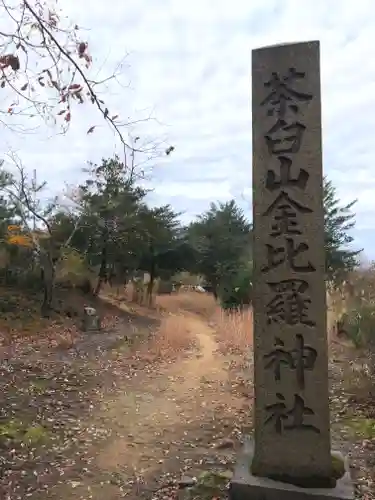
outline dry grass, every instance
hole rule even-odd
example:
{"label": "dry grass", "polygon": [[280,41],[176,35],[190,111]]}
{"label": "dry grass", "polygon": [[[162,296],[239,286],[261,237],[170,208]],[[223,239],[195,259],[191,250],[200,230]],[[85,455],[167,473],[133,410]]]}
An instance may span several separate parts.
{"label": "dry grass", "polygon": [[169,359],[181,355],[187,349],[193,347],[194,343],[194,339],[189,328],[189,324],[184,316],[177,314],[165,314],[162,319],[161,324],[157,332],[151,337],[146,350],[155,358]]}
{"label": "dry grass", "polygon": [[347,361],[342,367],[342,386],[344,390],[358,401],[373,400],[375,392],[374,367],[375,365],[372,344],[363,345],[360,347],[356,344],[355,339],[350,337],[345,331],[347,325],[343,323],[343,332],[340,334],[334,326],[336,322],[342,318],[343,314],[355,310],[360,311],[361,304],[373,302],[374,298],[374,269],[366,270],[362,269],[353,273],[349,280],[349,284],[341,289],[329,294],[327,298],[328,310],[327,324],[328,328],[329,354],[331,358],[341,358]]}
{"label": "dry grass", "polygon": [[[108,283],[102,286],[101,292],[101,296],[105,296],[110,297],[114,302],[121,303],[125,302],[132,305],[150,308],[149,300],[147,293],[147,285],[144,285],[142,290],[138,289],[138,291],[133,283],[128,283],[126,286],[122,285],[115,285],[111,287]],[[155,293],[153,292],[151,300],[151,308],[155,310]]]}
{"label": "dry grass", "polygon": [[164,310],[173,311],[183,310],[201,315],[210,319],[215,312],[217,305],[212,295],[207,293],[201,293],[192,291],[190,292],[182,292],[174,294],[157,296],[156,301],[157,306]]}
{"label": "dry grass", "polygon": [[117,285],[111,286],[107,283],[102,286],[101,291],[101,295],[107,296],[112,298],[115,300],[120,301],[131,302],[133,297],[134,291],[134,284],[130,283],[126,285]]}
{"label": "dry grass", "polygon": [[160,328],[153,336],[145,348],[151,358],[160,357],[167,358],[174,357],[192,346],[194,338],[189,330],[189,318],[186,312],[200,315],[208,321],[213,321],[221,351],[225,354],[229,352],[243,355],[249,352],[253,339],[253,318],[251,309],[233,313],[225,313],[218,305],[211,294],[190,291],[173,294],[158,295],[156,299],[156,309],[162,320]]}
{"label": "dry grass", "polygon": [[227,313],[220,309],[218,309],[214,317],[215,325],[221,352],[228,352],[237,354],[246,355],[252,346],[253,340],[253,317],[252,310],[249,309],[242,311]]}
{"label": "dry grass", "polygon": [[206,294],[195,292],[184,292],[179,294],[165,295],[157,297],[157,305],[162,309],[175,312],[182,311],[186,311],[201,315],[206,319],[214,322],[220,349],[224,353],[236,353],[242,355],[248,353],[253,341],[253,317],[251,309],[230,313],[225,313],[218,305],[211,294]]}

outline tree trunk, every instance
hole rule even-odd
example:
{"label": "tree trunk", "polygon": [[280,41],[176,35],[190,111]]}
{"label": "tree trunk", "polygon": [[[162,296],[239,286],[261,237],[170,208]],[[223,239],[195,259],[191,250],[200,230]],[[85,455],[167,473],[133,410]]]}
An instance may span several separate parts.
{"label": "tree trunk", "polygon": [[150,280],[147,286],[147,303],[150,308],[152,305],[152,294],[154,286],[156,275],[156,268],[154,258],[151,263],[149,274],[150,274]]}
{"label": "tree trunk", "polygon": [[212,293],[216,302],[218,299],[218,291],[219,287],[217,282],[215,281],[217,280],[212,280],[211,283],[212,289]]}
{"label": "tree trunk", "polygon": [[53,296],[55,280],[55,264],[50,256],[45,256],[41,258],[41,274],[43,286],[43,300],[41,308],[41,312],[43,317],[49,317],[52,307]]}
{"label": "tree trunk", "polygon": [[138,289],[138,285],[136,281],[133,276],[131,281],[132,289],[131,301],[135,303],[139,302],[138,301],[138,297],[139,293]]}
{"label": "tree trunk", "polygon": [[104,241],[101,253],[101,259],[100,268],[97,283],[93,293],[97,297],[100,292],[102,285],[106,278],[107,274],[107,234],[105,234],[104,237]]}

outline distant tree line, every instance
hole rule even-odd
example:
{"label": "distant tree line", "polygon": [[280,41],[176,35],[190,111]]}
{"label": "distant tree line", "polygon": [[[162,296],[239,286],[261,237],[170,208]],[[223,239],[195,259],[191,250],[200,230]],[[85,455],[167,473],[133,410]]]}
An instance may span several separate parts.
{"label": "distant tree line", "polygon": [[[251,303],[252,277],[252,225],[234,200],[223,203],[212,203],[210,208],[185,227],[181,224],[178,213],[170,206],[150,207],[147,203],[147,192],[118,157],[103,160],[99,165],[90,164],[85,181],[75,189],[69,191],[62,202],[58,198],[48,204],[42,203],[41,195],[46,183],[35,185],[28,178],[22,166],[18,164],[18,174],[11,173],[2,165],[0,172],[0,271],[3,282],[10,285],[39,287],[43,291],[42,310],[45,315],[53,307],[54,291],[60,270],[64,266],[67,283],[74,278],[89,293],[98,295],[104,282],[124,283],[138,271],[149,273],[148,293],[150,297],[156,279],[170,280],[176,273],[184,271],[202,276],[207,287],[226,309]],[[349,233],[356,223],[352,209],[354,202],[342,207],[332,183],[325,178],[324,185],[326,264],[327,281],[338,281],[358,265],[359,251],[349,248],[352,238]]]}

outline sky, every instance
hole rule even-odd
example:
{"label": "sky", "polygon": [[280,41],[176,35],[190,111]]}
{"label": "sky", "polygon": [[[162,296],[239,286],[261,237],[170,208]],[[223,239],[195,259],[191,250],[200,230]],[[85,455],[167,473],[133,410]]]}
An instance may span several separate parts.
{"label": "sky", "polygon": [[[262,0],[221,2],[217,0],[165,0],[89,1],[64,0],[61,6],[72,21],[85,28],[81,35],[88,43],[93,59],[91,74],[101,78],[112,73],[115,67],[122,61],[118,82],[111,82],[102,91],[110,112],[130,121],[144,120],[130,127],[131,133],[175,147],[172,155],[154,158],[147,167],[150,172],[149,184],[154,189],[149,201],[154,204],[169,204],[182,213],[185,222],[208,208],[211,201],[235,199],[251,217],[251,161],[252,156],[251,81],[251,50],[266,45],[313,40],[321,40],[323,160],[324,173],[332,181],[342,202],[347,203],[356,198],[357,226],[353,234],[357,248],[364,248],[366,256],[375,258],[375,167],[373,159],[375,148],[375,50],[373,42],[375,19],[371,0],[344,0],[327,2],[322,0]],[[73,109],[70,129],[64,137],[42,127],[35,134],[17,135],[8,130],[2,133],[2,147],[16,150],[29,171],[36,168],[38,179],[47,181],[51,193],[61,192],[65,183],[76,184],[83,179],[82,169],[88,160],[96,162],[121,150],[112,133],[103,122],[94,107],[89,104]],[[96,125],[95,133],[87,135],[87,129]]]}

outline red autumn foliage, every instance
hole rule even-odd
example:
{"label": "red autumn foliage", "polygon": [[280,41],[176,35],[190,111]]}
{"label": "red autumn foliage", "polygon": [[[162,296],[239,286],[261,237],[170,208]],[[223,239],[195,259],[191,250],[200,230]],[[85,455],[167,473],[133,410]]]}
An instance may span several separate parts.
{"label": "red autumn foliage", "polygon": [[[87,41],[82,40],[79,26],[70,24],[66,17],[59,14],[48,0],[22,0],[16,8],[3,4],[3,14],[5,25],[0,42],[0,88],[9,89],[9,95],[16,95],[15,104],[6,106],[7,114],[29,116],[34,119],[38,115],[48,123],[55,123],[55,117],[63,117],[59,122],[64,131],[68,129],[72,116],[74,102],[81,104],[87,101],[95,105],[101,115],[114,130],[122,143],[127,146],[118,125],[114,124],[110,114],[103,101],[97,97],[96,92],[101,83],[93,80],[85,72],[93,64]],[[56,109],[56,103],[67,103],[68,110]],[[104,82],[113,79],[118,75],[114,74],[102,79]],[[96,125],[89,128],[93,132]]]}

